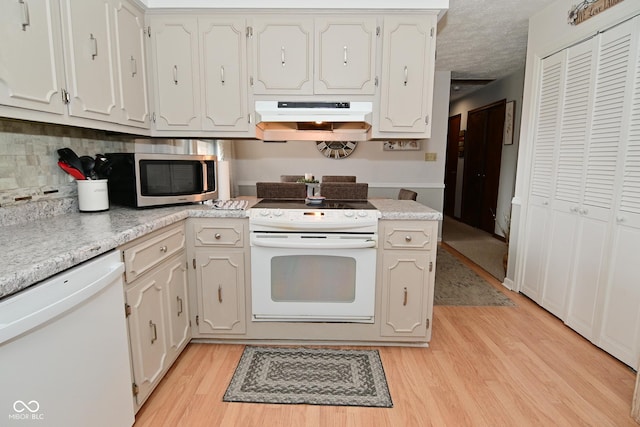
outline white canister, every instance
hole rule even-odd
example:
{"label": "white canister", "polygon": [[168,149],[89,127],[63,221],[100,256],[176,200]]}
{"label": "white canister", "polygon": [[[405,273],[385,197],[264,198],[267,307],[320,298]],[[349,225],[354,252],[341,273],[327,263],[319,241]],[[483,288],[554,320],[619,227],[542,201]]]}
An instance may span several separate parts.
{"label": "white canister", "polygon": [[109,209],[109,205],[107,179],[102,179],[98,180],[76,180],[77,184],[79,208],[80,212],[91,212],[104,211]]}

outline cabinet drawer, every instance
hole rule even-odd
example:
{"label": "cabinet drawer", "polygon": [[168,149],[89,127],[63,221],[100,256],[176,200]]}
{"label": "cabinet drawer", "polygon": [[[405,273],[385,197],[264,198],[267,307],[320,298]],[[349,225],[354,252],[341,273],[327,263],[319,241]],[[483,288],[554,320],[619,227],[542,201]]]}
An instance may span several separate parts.
{"label": "cabinet drawer", "polygon": [[164,260],[185,249],[185,235],[182,223],[179,227],[175,227],[151,237],[145,239],[140,243],[128,248],[123,251],[125,266],[125,273],[127,282],[131,282],[141,275],[155,266]]}
{"label": "cabinet drawer", "polygon": [[386,249],[411,249],[430,250],[432,245],[432,239],[437,238],[432,229],[428,223],[420,224],[412,223],[407,225],[395,223],[392,225],[388,225],[384,227],[383,247]]}
{"label": "cabinet drawer", "polygon": [[213,246],[222,247],[232,247],[236,248],[244,246],[244,222],[233,220],[217,220],[210,223],[202,221],[194,224],[194,245],[197,247]]}

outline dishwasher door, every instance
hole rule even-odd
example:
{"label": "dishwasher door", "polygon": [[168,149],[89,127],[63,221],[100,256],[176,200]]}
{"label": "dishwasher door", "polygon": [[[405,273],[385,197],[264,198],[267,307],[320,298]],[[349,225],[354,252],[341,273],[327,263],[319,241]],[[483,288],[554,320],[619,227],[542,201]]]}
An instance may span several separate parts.
{"label": "dishwasher door", "polygon": [[1,375],[0,398],[0,417],[2,426],[99,426],[112,427],[131,426],[134,422],[131,375],[125,314],[122,275],[124,268],[117,251],[112,251],[0,301],[0,367]]}

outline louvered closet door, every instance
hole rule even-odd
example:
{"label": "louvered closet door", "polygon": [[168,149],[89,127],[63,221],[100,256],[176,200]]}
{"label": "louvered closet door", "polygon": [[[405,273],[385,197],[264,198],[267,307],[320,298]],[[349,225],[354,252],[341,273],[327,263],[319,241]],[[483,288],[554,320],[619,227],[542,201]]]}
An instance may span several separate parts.
{"label": "louvered closet door", "polygon": [[605,270],[609,249],[610,222],[613,212],[621,160],[621,142],[624,136],[624,127],[628,113],[629,97],[626,93],[629,87],[632,72],[630,58],[632,54],[630,24],[625,24],[605,32],[598,39],[598,59],[593,96],[592,116],[590,121],[588,146],[586,157],[584,191],[581,205],[576,208],[580,217],[578,239],[575,246],[577,251],[573,281],[566,323],[592,341],[598,341],[598,332],[594,329],[598,308],[602,306],[602,300],[598,298],[606,281]]}
{"label": "louvered closet door", "polygon": [[618,180],[619,196],[616,208],[610,268],[605,297],[599,346],[637,370],[640,357],[640,283],[638,269],[640,254],[640,17],[631,21],[603,34],[603,46],[610,45],[610,49],[618,51],[620,56],[625,55],[629,59],[623,63],[627,66],[620,65],[619,71],[627,76],[625,91],[620,96],[624,103],[623,109],[624,113],[617,135],[620,139],[620,152],[619,165],[622,173]]}
{"label": "louvered closet door", "polygon": [[561,90],[564,80],[564,64],[566,53],[561,52],[543,60],[540,81],[539,98],[537,102],[536,123],[533,152],[533,161],[531,173],[531,182],[524,240],[526,260],[523,273],[521,291],[539,304],[542,296],[542,287],[547,256],[547,227],[552,189],[552,178],[554,174],[554,161],[556,142],[558,138],[559,120],[561,104]]}
{"label": "louvered closet door", "polygon": [[585,154],[587,150],[589,121],[594,73],[596,61],[594,45],[596,39],[592,39],[566,50],[564,82],[561,92],[559,115],[560,119],[558,138],[556,142],[555,167],[555,176],[551,176],[553,188],[553,194],[549,224],[549,233],[543,290],[541,305],[555,315],[564,319],[566,315],[566,297],[572,281],[574,258],[578,249],[575,244],[581,223],[579,211],[584,190],[583,182],[584,178]]}

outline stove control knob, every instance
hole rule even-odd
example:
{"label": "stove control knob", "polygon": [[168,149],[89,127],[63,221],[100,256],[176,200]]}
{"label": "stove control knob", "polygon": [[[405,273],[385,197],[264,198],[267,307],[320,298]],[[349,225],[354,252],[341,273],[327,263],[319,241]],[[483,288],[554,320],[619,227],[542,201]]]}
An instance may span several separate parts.
{"label": "stove control knob", "polygon": [[367,216],[367,212],[364,210],[362,210],[358,212],[358,216],[361,217],[365,217]]}
{"label": "stove control knob", "polygon": [[264,217],[264,216],[268,216],[269,212],[265,209],[261,209],[263,210],[260,210],[260,215]]}
{"label": "stove control knob", "polygon": [[349,218],[354,216],[354,212],[349,210],[345,210],[347,211],[344,211],[344,215]]}
{"label": "stove control knob", "polygon": [[274,212],[274,216],[279,217],[283,215],[283,211],[280,209],[276,209]]}

